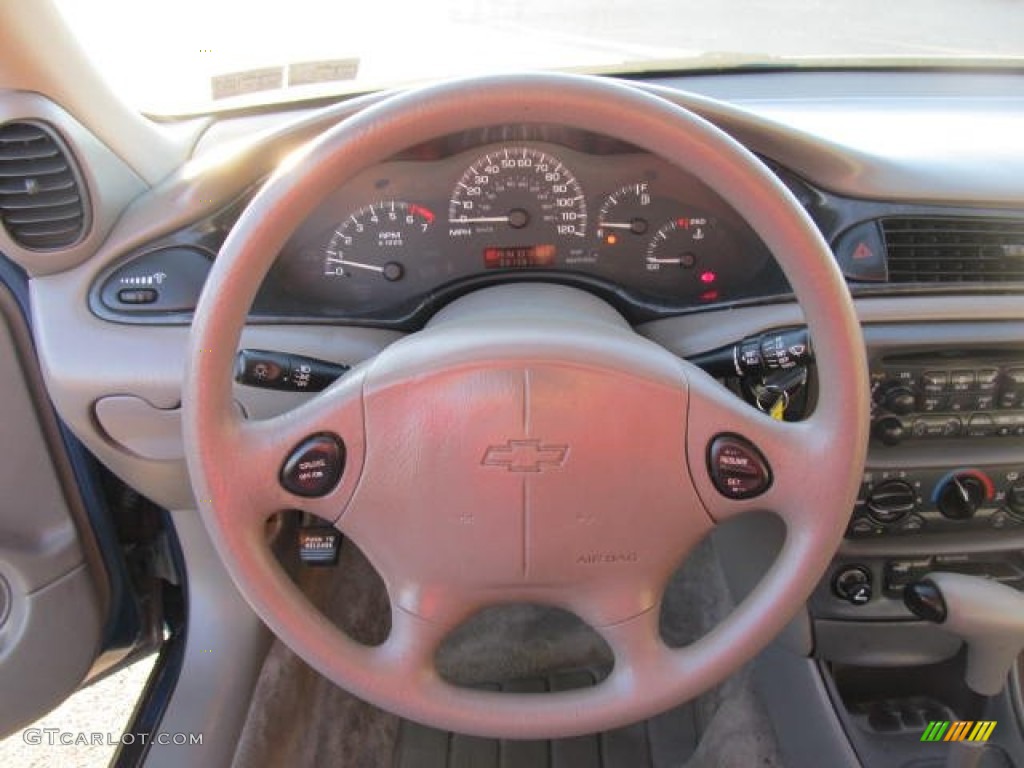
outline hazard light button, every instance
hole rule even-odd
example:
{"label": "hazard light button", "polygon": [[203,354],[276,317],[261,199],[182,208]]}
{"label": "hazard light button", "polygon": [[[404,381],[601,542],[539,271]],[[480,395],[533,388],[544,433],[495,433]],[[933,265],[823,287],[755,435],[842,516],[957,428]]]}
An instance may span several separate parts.
{"label": "hazard light button", "polygon": [[886,282],[888,278],[886,252],[878,221],[868,221],[860,224],[847,231],[837,239],[835,247],[836,258],[842,272],[848,280],[863,282]]}

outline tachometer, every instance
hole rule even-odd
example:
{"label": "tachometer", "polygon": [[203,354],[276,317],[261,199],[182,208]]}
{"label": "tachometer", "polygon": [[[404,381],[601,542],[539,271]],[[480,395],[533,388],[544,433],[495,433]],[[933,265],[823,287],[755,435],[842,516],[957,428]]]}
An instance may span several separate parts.
{"label": "tachometer", "polygon": [[458,181],[450,199],[448,217],[451,237],[461,237],[482,234],[491,236],[491,246],[533,244],[553,244],[560,240],[579,243],[586,237],[587,209],[583,192],[575,177],[563,163],[555,157],[532,147],[512,146],[499,149],[482,156],[469,166]]}
{"label": "tachometer", "polygon": [[436,216],[423,206],[392,200],[378,202],[358,209],[338,224],[324,252],[324,275],[332,278],[401,280],[406,273],[406,262],[414,251],[413,244],[427,232]]}

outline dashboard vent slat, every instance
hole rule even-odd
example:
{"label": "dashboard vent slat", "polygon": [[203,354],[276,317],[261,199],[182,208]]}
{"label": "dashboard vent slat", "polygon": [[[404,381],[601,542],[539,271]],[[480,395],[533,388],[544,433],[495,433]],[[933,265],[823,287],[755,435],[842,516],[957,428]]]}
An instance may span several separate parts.
{"label": "dashboard vent slat", "polygon": [[0,125],[0,220],[11,238],[20,245],[31,250],[52,250],[67,247],[78,241],[85,232],[88,216],[84,192],[78,171],[69,152],[54,131],[44,124],[31,121],[21,121]]}
{"label": "dashboard vent slat", "polygon": [[985,283],[1024,282],[1024,219],[953,217],[884,218],[882,224],[888,260],[889,283]]}

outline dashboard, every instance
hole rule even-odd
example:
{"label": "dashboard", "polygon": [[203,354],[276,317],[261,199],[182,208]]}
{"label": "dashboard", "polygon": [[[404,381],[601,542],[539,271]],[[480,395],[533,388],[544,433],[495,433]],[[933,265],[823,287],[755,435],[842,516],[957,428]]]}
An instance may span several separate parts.
{"label": "dashboard", "polygon": [[[822,622],[907,618],[886,574],[908,560],[998,553],[1024,547],[1023,369],[1024,206],[1020,186],[1024,165],[1019,149],[1024,112],[1017,75],[791,72],[659,79],[637,84],[708,118],[766,161],[825,236],[854,296],[875,378],[875,425],[862,498],[851,516],[845,544],[810,607]],[[773,255],[731,207],[696,178],[618,139],[548,124],[513,124],[429,138],[358,174],[323,199],[283,246],[252,308],[242,345],[354,367],[425,323],[448,302],[481,286],[510,281],[554,281],[582,288],[610,302],[640,333],[693,362],[749,338],[804,324]],[[29,99],[20,109],[63,129],[93,199],[91,234],[66,250],[37,254],[0,241],[31,275],[35,331],[50,394],[66,422],[101,460],[150,497],[171,509],[192,505],[180,443],[180,392],[191,313],[208,272],[232,226],[264,180],[302,144],[379,99],[372,95],[325,107],[223,117],[196,128],[189,162],[144,193],[109,169],[114,162],[67,115]],[[255,419],[287,410],[309,395],[236,384],[238,406]],[[833,579],[851,570],[874,585],[871,599],[856,604],[838,593]],[[857,637],[845,626],[832,640],[840,651]],[[972,497],[957,507],[955,493]]]}

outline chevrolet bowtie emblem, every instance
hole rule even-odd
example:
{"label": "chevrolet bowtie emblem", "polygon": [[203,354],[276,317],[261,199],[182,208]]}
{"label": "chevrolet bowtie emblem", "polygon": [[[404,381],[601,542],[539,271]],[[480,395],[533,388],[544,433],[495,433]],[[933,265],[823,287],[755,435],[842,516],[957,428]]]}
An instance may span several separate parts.
{"label": "chevrolet bowtie emblem", "polygon": [[539,439],[526,439],[522,440],[509,440],[503,445],[492,445],[487,448],[482,461],[483,466],[503,467],[511,472],[528,472],[537,473],[548,467],[561,467],[565,462],[569,449],[568,445],[542,445]]}

